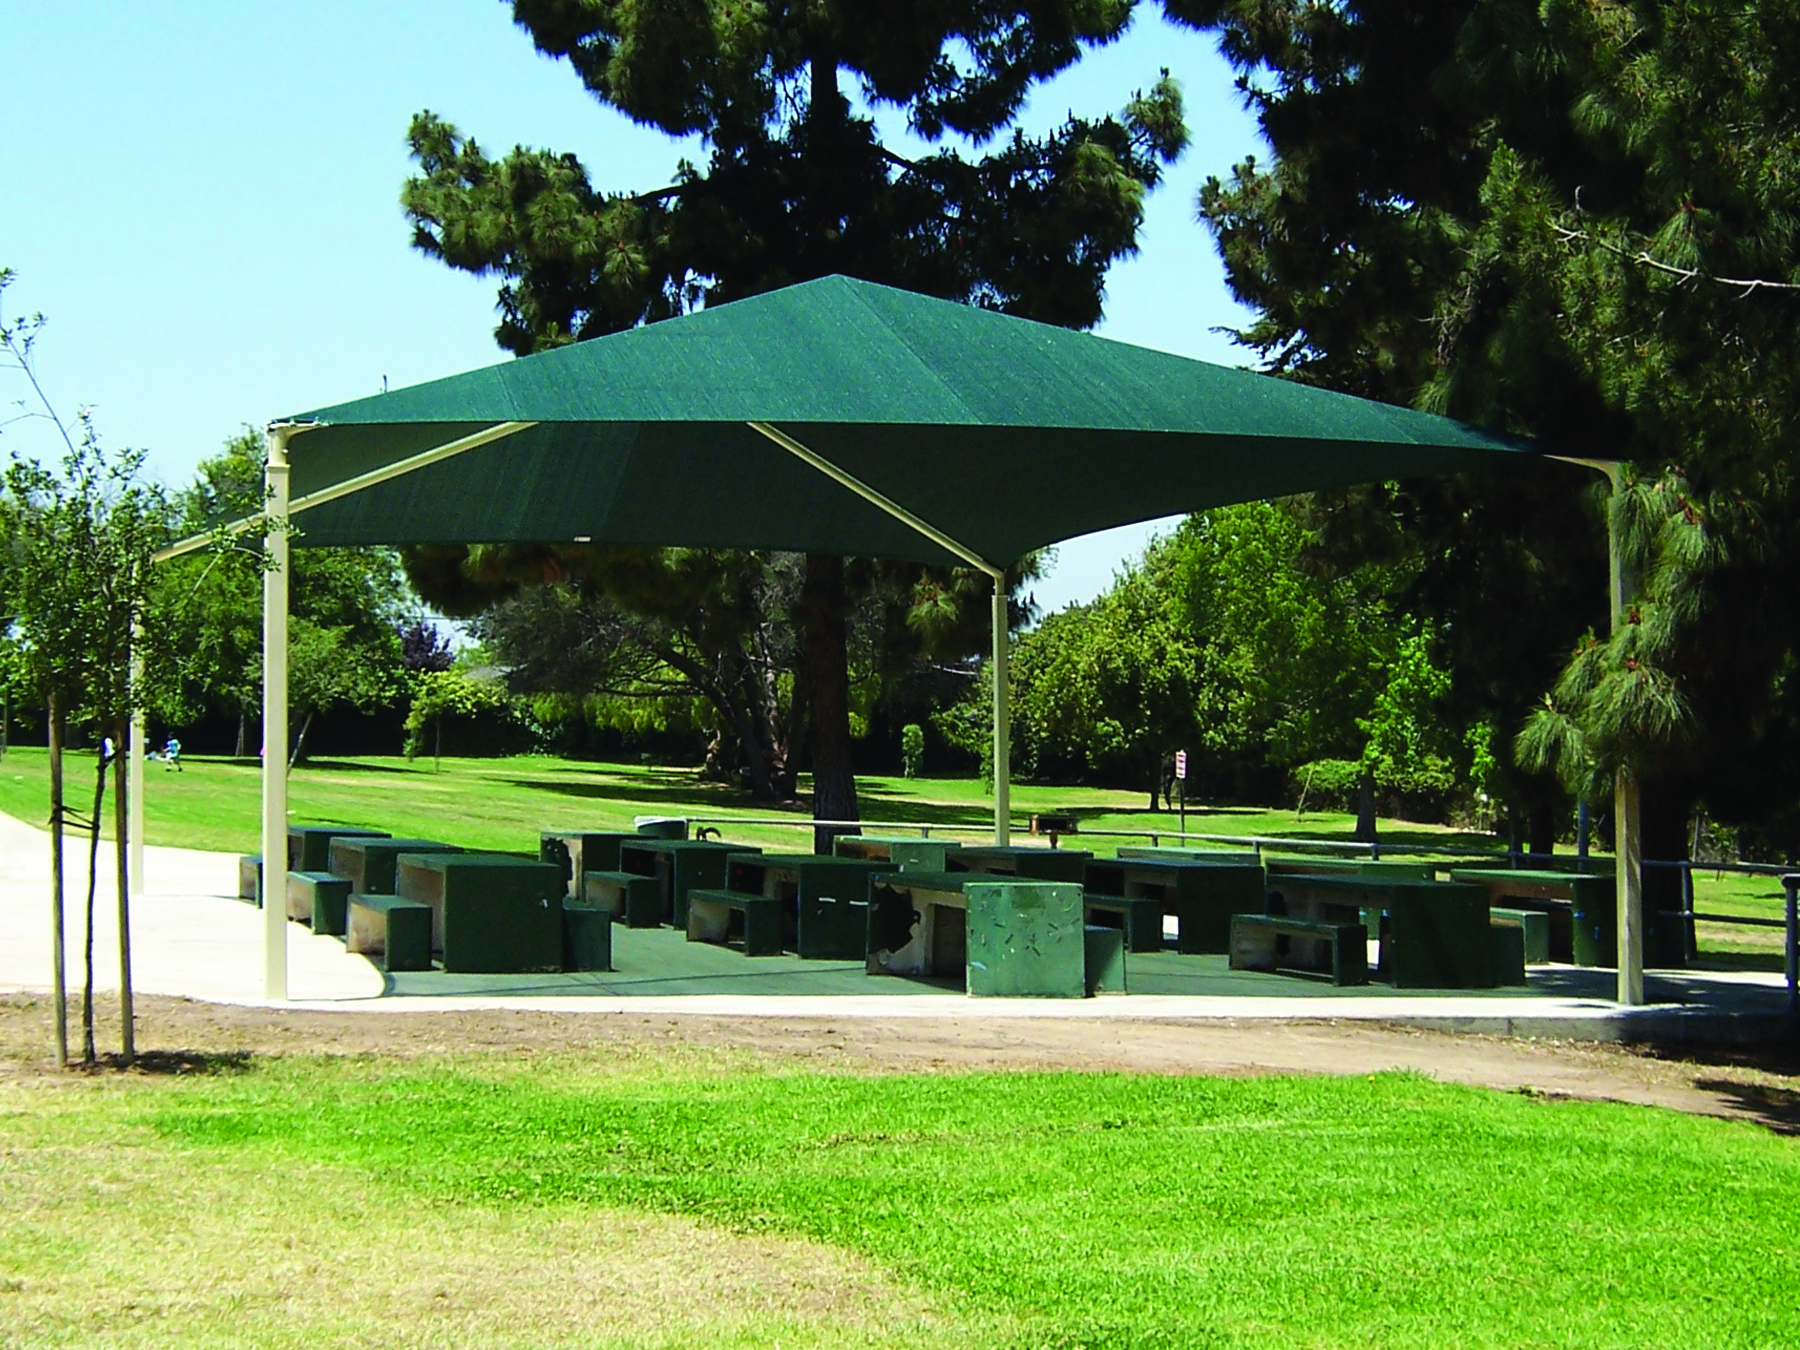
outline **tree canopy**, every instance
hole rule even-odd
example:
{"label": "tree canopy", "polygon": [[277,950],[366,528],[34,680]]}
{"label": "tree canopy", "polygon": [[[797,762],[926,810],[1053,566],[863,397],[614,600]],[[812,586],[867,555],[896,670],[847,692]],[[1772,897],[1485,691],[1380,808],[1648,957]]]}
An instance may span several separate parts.
{"label": "tree canopy", "polygon": [[1634,586],[1623,634],[1603,638],[1600,516],[1577,489],[1548,475],[1510,490],[1482,481],[1376,489],[1320,504],[1337,517],[1338,563],[1388,555],[1401,526],[1427,566],[1416,592],[1462,697],[1483,704],[1507,739],[1555,685],[1523,766],[1557,767],[1578,788],[1629,752],[1634,770],[1671,803],[1647,844],[1659,856],[1680,856],[1684,800],[1749,802],[1733,783],[1764,782],[1788,750],[1785,671],[1797,638],[1786,610],[1757,622],[1747,609],[1786,568],[1796,300],[1793,158],[1800,114],[1791,97],[1797,48],[1787,8],[1767,3],[1350,3],[1226,0],[1185,7],[1193,20],[1217,25],[1277,157],[1271,166],[1248,163],[1201,194],[1235,289],[1259,314],[1242,338],[1289,376],[1535,434],[1579,454],[1597,446],[1635,461],[1619,505]]}
{"label": "tree canopy", "polygon": [[[599,184],[574,154],[520,147],[496,159],[437,114],[419,113],[408,132],[418,169],[402,193],[417,248],[455,268],[499,278],[499,345],[519,355],[835,273],[1081,328],[1099,320],[1107,266],[1134,251],[1144,198],[1187,142],[1178,89],[1165,73],[1111,116],[1077,117],[1036,138],[1013,127],[1030,89],[1122,32],[1134,12],[1132,0],[1087,0],[1052,8],[986,1],[967,7],[845,5],[758,9],[723,2],[639,5],[516,0],[512,14],[542,52],[567,64],[599,102],[673,136],[699,134],[707,162],[679,164],[670,186]],[[929,569],[901,581],[830,558],[806,558],[791,600],[764,604],[743,581],[763,564],[590,550],[513,550],[515,572],[537,567],[590,584],[618,609],[658,627],[651,647],[664,667],[703,630],[730,637],[734,652],[702,643],[702,654],[733,666],[712,682],[722,689],[753,681],[760,653],[746,644],[776,617],[792,627],[793,675],[778,710],[759,692],[753,719],[713,698],[764,789],[778,795],[792,772],[777,743],[807,733],[820,818],[857,816],[850,756],[850,616],[872,600],[894,620],[877,644],[891,652],[932,629],[974,635],[985,597],[948,569]],[[480,582],[438,557],[412,569],[428,599],[465,608]],[[877,114],[893,110],[932,152],[904,154],[884,142]],[[686,586],[645,587],[646,568],[675,584],[700,571],[716,578],[702,598]],[[683,612],[670,616],[664,594],[679,597]]]}

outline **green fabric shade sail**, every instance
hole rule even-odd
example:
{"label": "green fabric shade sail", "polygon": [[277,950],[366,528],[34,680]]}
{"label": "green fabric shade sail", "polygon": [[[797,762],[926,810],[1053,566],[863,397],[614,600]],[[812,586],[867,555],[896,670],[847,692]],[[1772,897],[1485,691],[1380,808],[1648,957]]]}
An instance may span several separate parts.
{"label": "green fabric shade sail", "polygon": [[[270,425],[269,510],[296,528],[264,536],[273,565],[264,572],[264,857],[280,857],[287,841],[288,547],[417,543],[558,543],[772,549],[976,565],[993,576],[995,843],[1009,841],[1006,568],[1034,549],[1096,530],[1192,510],[1362,482],[1461,472],[1507,457],[1531,458],[1537,447],[1461,423],[834,276],[618,334],[370,398],[278,419]],[[285,907],[265,907],[265,994],[286,999]],[[133,738],[134,780],[141,786],[143,727]],[[206,543],[197,538],[163,551],[169,557]],[[142,874],[140,821],[132,872]]]}
{"label": "green fabric shade sail", "polygon": [[[615,335],[287,418],[297,546],[474,542],[556,542],[777,549],[951,563],[953,553],[752,427],[767,423],[998,568],[1036,548],[1096,530],[1190,510],[1372,480],[1454,472],[1533,447],[1462,423],[834,276]],[[500,424],[525,424],[484,444],[315,505],[307,500]]]}

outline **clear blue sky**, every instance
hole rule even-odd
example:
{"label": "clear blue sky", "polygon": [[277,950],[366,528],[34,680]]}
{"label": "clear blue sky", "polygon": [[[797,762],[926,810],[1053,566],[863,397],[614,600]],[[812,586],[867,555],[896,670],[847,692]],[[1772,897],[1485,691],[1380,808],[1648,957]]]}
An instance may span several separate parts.
{"label": "clear blue sky", "polygon": [[[499,0],[268,0],[261,4],[152,0],[33,5],[19,0],[0,18],[0,64],[10,109],[0,131],[0,259],[21,275],[4,300],[8,316],[41,309],[53,320],[40,345],[38,372],[61,410],[90,405],[109,444],[147,447],[157,476],[176,485],[239,428],[280,415],[495,362],[493,282],[454,272],[412,251],[397,194],[411,167],[403,135],[411,114],[429,107],[495,152],[519,143],[577,153],[601,188],[640,191],[667,184],[683,147],[596,104],[564,65],[539,57]],[[1028,129],[1117,110],[1166,65],[1183,82],[1193,146],[1149,205],[1140,254],[1109,276],[1106,336],[1234,365],[1243,355],[1212,328],[1242,321],[1193,206],[1199,183],[1261,148],[1211,38],[1170,27],[1147,5],[1128,36],[1037,93],[1025,117]],[[1051,610],[1098,593],[1148,536],[1149,527],[1130,527],[1066,544],[1037,598]],[[13,422],[0,437],[0,449],[51,454],[43,426]],[[26,391],[8,375],[0,393],[9,405]]]}

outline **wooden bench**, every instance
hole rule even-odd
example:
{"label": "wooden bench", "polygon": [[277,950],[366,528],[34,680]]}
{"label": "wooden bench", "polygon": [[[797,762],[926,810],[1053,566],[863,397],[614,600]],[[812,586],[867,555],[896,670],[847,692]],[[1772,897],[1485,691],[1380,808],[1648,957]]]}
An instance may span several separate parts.
{"label": "wooden bench", "polygon": [[611,912],[615,920],[630,928],[656,927],[664,921],[659,882],[655,876],[615,871],[584,871],[582,902]]}
{"label": "wooden bench", "polygon": [[351,894],[347,901],[346,951],[379,957],[382,968],[388,971],[431,970],[432,910],[428,905],[390,895]]}
{"label": "wooden bench", "polygon": [[729,943],[733,930],[732,914],[740,914],[745,956],[781,955],[781,900],[758,893],[720,889],[690,889],[687,899],[687,939],[691,942]]}
{"label": "wooden bench", "polygon": [[[1231,918],[1229,968],[1267,971],[1302,970],[1329,973],[1335,986],[1368,984],[1367,930],[1362,923],[1339,923],[1290,917],[1240,914]],[[1312,959],[1303,959],[1304,948],[1312,949]]]}
{"label": "wooden bench", "polygon": [[1085,916],[1090,924],[1095,913],[1119,915],[1124,933],[1125,949],[1131,952],[1157,952],[1163,949],[1163,927],[1164,901],[1151,897],[1128,897],[1087,893],[1084,897]]}
{"label": "wooden bench", "polygon": [[346,933],[347,903],[351,890],[351,882],[327,872],[297,870],[286,873],[286,905],[288,919],[309,923],[314,933],[342,938]]}

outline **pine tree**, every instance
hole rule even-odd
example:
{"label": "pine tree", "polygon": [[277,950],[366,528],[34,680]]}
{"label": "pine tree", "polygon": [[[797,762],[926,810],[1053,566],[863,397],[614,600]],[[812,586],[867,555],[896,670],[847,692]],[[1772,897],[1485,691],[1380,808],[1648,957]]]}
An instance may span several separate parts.
{"label": "pine tree", "polygon": [[1333,501],[1344,558],[1391,546],[1404,529],[1434,563],[1422,577],[1465,697],[1473,693],[1508,735],[1555,684],[1527,764],[1560,764],[1571,787],[1591,782],[1595,769],[1628,768],[1646,782],[1646,852],[1685,857],[1687,808],[1697,795],[1753,809],[1742,789],[1792,745],[1784,672],[1799,637],[1784,606],[1755,620],[1749,611],[1787,569],[1785,473],[1794,421],[1796,108],[1789,95],[1800,61],[1788,7],[1767,3],[1386,2],[1331,5],[1227,0],[1186,7],[1190,20],[1219,25],[1277,157],[1273,167],[1247,164],[1201,197],[1236,288],[1261,316],[1243,336],[1278,369],[1297,377],[1541,436],[1574,455],[1597,449],[1636,461],[1618,511],[1636,583],[1623,634],[1605,640],[1596,561],[1600,516],[1569,481],[1458,482],[1376,489]]}
{"label": "pine tree", "polygon": [[[498,343],[519,355],[613,332],[820,276],[842,274],[1074,327],[1099,320],[1108,265],[1133,251],[1144,198],[1186,143],[1178,89],[1166,74],[1115,117],[1075,118],[1039,138],[1011,129],[1032,87],[1125,30],[1134,0],[1082,0],[1052,8],[991,2],[960,7],[878,4],[763,7],[722,0],[625,4],[610,0],[514,0],[513,15],[542,53],[567,62],[598,101],[673,136],[700,135],[707,163],[681,164],[670,187],[599,188],[575,155],[519,148],[496,160],[438,115],[420,113],[408,133],[419,170],[402,193],[418,249],[456,268],[500,277]],[[850,759],[845,618],[863,593],[841,559],[808,557],[795,610],[819,818],[854,818],[857,810]],[[589,550],[579,558],[580,574],[628,609],[642,602],[628,575],[636,560]],[[883,144],[872,109],[898,109],[934,152],[910,158]],[[944,594],[968,589],[939,575],[929,585]],[[427,598],[454,603],[455,586]]]}

